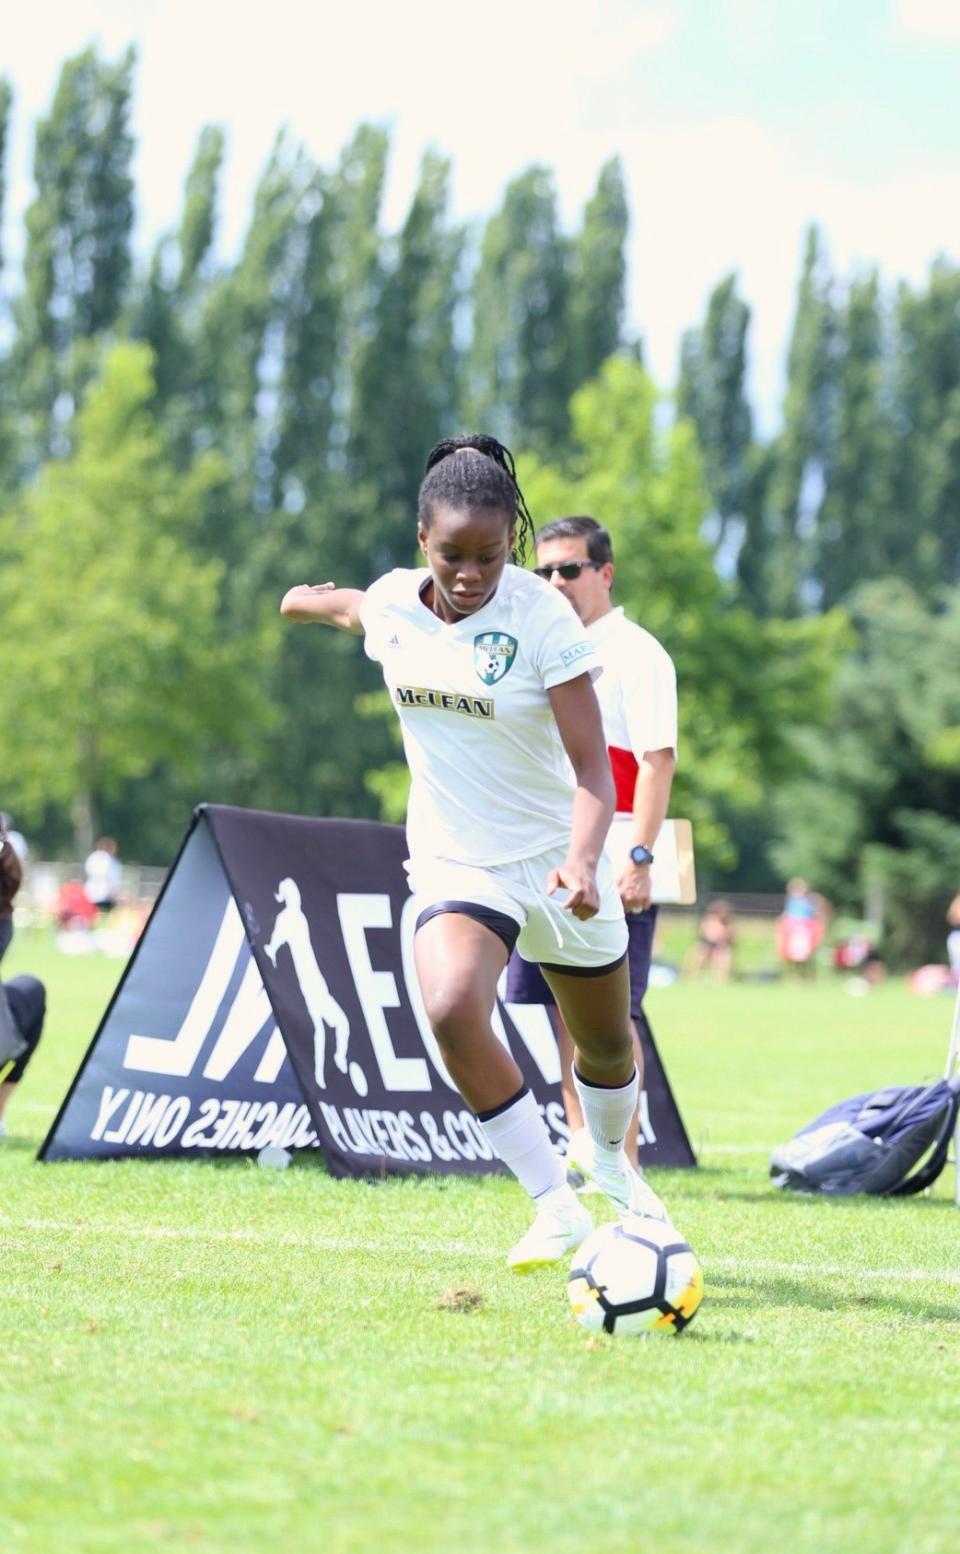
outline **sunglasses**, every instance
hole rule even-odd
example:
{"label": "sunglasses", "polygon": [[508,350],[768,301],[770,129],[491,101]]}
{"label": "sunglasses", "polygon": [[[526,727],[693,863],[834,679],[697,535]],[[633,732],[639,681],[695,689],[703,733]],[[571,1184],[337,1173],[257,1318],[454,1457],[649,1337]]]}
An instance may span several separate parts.
{"label": "sunglasses", "polygon": [[536,575],[549,582],[555,572],[564,580],[572,581],[578,578],[585,567],[599,569],[604,563],[587,559],[574,561],[548,566],[538,566],[533,569]]}

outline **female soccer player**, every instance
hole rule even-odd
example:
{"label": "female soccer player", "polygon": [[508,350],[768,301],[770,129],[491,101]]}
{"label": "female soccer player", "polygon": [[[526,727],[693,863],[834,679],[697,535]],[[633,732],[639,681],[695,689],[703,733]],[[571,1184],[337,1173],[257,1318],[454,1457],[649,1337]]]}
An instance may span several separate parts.
{"label": "female soccer player", "polygon": [[557,591],[519,565],[532,528],[508,450],[491,437],[473,436],[441,441],[428,456],[418,504],[418,540],[428,568],[395,569],[362,591],[328,583],[295,586],[283,597],[281,613],[295,622],[322,622],[365,637],[367,655],[378,661],[400,719],[411,782],[407,824],[410,881],[418,902],[416,964],[426,1009],[447,1067],[489,1140],[537,1205],[535,1221],[507,1258],[520,1273],[557,1260],[580,1244],[593,1226],[589,1214],[565,1181],[565,1170],[519,1069],[491,1029],[497,982],[514,945],[540,963],[575,1043],[575,1079],[596,1154],[592,1180],[621,1209],[668,1219],[663,1205],[627,1159],[622,1143],[638,1097],[630,1028],[625,921],[603,842],[613,813],[614,793],[595,692],[596,657],[580,621]]}

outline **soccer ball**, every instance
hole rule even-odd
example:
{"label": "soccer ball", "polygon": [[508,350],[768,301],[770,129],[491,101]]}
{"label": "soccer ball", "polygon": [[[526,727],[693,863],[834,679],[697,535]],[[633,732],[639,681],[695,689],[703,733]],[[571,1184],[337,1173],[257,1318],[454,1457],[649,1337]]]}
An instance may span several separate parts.
{"label": "soccer ball", "polygon": [[632,1216],[600,1226],[575,1251],[567,1285],[570,1302],[578,1321],[590,1332],[634,1337],[656,1332],[677,1334],[689,1323],[703,1298],[703,1277],[697,1258],[676,1228],[648,1217]]}

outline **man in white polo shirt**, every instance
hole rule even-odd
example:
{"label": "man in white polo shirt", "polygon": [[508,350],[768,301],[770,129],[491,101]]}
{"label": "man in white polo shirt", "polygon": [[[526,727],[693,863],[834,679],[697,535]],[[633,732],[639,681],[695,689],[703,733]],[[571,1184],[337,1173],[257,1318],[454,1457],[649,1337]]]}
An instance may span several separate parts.
{"label": "man in white polo shirt", "polygon": [[[541,528],[536,540],[537,572],[565,597],[588,630],[603,671],[595,683],[616,787],[617,817],[632,817],[629,853],[618,882],[627,922],[635,1053],[642,1086],[643,1058],[637,1027],[650,968],[657,909],[651,904],[650,868],[655,840],[667,811],[676,759],[677,741],[677,696],[674,664],[660,642],[610,604],[614,567],[610,536],[593,517],[575,516],[556,519]],[[506,999],[511,1002],[542,1003],[551,1007],[561,1056],[564,1102],[572,1136],[569,1154],[571,1166],[590,1144],[583,1134],[583,1120],[572,1078],[572,1043],[538,966],[514,953],[508,966]],[[625,1141],[631,1160],[637,1160],[637,1117]]]}

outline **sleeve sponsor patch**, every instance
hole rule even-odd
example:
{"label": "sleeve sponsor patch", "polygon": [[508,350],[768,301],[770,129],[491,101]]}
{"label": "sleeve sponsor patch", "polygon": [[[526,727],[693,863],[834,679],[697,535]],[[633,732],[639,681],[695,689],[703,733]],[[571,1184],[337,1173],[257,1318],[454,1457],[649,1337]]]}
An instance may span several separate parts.
{"label": "sleeve sponsor patch", "polygon": [[560,663],[565,667],[585,656],[592,654],[594,650],[591,641],[584,640],[560,652]]}

